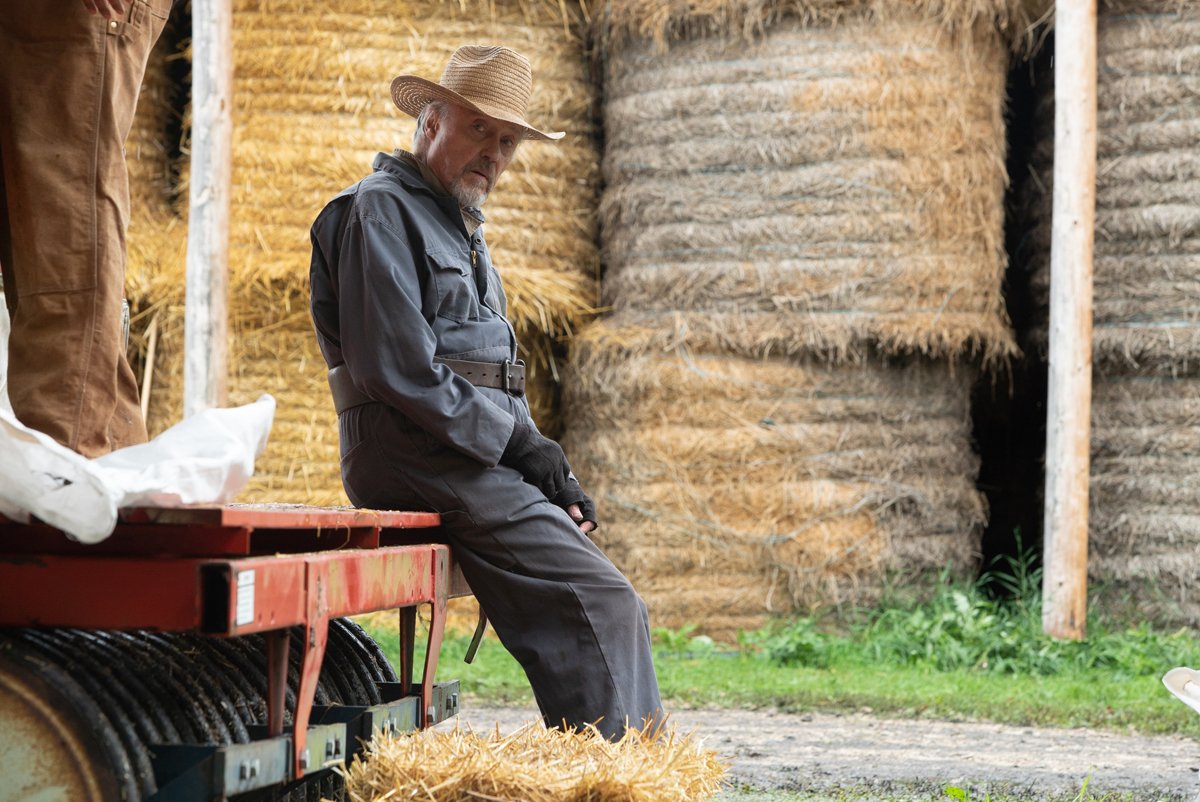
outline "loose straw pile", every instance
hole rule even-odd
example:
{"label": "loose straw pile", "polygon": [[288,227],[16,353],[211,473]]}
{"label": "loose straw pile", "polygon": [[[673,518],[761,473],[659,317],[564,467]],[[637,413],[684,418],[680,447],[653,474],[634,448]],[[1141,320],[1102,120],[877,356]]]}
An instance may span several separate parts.
{"label": "loose straw pile", "polygon": [[566,732],[532,723],[504,737],[497,731],[485,736],[461,729],[374,739],[364,760],[356,760],[346,771],[346,799],[355,802],[382,800],[411,800],[421,802],[692,802],[711,799],[721,788],[726,768],[715,754],[696,745],[690,738],[671,732],[650,740],[631,730],[619,742],[608,742],[593,729]]}

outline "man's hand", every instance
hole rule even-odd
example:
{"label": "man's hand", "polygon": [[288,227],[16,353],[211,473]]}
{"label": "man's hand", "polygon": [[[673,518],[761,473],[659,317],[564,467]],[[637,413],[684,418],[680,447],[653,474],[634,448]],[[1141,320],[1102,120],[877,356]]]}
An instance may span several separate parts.
{"label": "man's hand", "polygon": [[518,421],[500,459],[500,463],[518,470],[527,482],[537,487],[551,500],[567,487],[570,475],[570,470],[561,447],[555,442],[543,436],[531,425]]}
{"label": "man's hand", "polygon": [[122,0],[82,0],[84,7],[92,14],[101,16],[112,19],[117,19],[124,16],[125,12],[125,7]]}
{"label": "man's hand", "polygon": [[598,518],[594,502],[583,490],[574,475],[570,473],[567,485],[556,495],[548,499],[553,503],[566,511],[571,519],[576,523],[585,534],[594,531],[598,525]]}
{"label": "man's hand", "polygon": [[582,532],[586,534],[595,530],[598,527],[594,521],[586,519],[578,503],[567,506],[566,511],[573,521],[577,523]]}
{"label": "man's hand", "polygon": [[518,470],[527,482],[541,490],[550,502],[565,510],[585,534],[597,528],[597,516],[594,502],[583,490],[571,471],[561,447],[541,434],[531,425],[518,421],[500,459],[500,463]]}

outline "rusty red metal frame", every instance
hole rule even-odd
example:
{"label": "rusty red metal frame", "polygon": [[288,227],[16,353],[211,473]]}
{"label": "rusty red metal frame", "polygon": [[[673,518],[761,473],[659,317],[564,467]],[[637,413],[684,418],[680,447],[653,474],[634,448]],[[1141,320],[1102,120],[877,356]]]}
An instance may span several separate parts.
{"label": "rusty red metal frame", "polygon": [[[432,529],[441,523],[437,513],[394,512],[287,505],[233,505],[222,507],[124,510],[112,537],[95,546],[81,546],[47,525],[17,525],[0,518],[0,626],[55,626],[101,629],[145,629],[200,632],[225,637],[267,632],[268,734],[282,734],[289,626],[305,627],[293,731],[295,778],[303,776],[307,728],[326,642],[329,618],[424,604],[431,605],[429,639],[421,685],[421,726],[429,725],[435,675],[449,596],[463,593],[462,581],[453,582],[449,548],[441,543],[415,543],[413,529]],[[401,678],[407,689],[412,681],[411,646],[401,664]]]}

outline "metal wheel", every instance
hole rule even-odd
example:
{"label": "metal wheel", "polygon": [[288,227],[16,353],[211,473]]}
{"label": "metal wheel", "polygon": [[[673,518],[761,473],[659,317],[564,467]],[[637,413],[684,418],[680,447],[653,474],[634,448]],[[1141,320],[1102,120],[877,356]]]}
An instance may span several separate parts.
{"label": "metal wheel", "polygon": [[0,779],[0,802],[23,800],[42,802],[111,802],[139,798],[128,760],[114,729],[85,691],[57,666],[16,643],[0,638]]}

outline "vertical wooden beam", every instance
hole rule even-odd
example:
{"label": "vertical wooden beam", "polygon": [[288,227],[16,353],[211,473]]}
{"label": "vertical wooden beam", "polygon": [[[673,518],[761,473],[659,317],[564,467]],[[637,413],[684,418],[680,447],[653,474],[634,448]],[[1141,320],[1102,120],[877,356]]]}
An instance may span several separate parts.
{"label": "vertical wooden beam", "polygon": [[1092,315],[1096,145],[1096,0],[1058,0],[1056,5],[1054,70],[1055,126],[1051,260],[1049,357],[1044,536],[1043,627],[1045,633],[1058,638],[1081,639],[1086,635],[1092,343]]}
{"label": "vertical wooden beam", "polygon": [[191,170],[190,175],[185,317],[184,416],[212,407],[226,405],[228,252],[232,135],[232,0],[192,0],[193,29]]}

